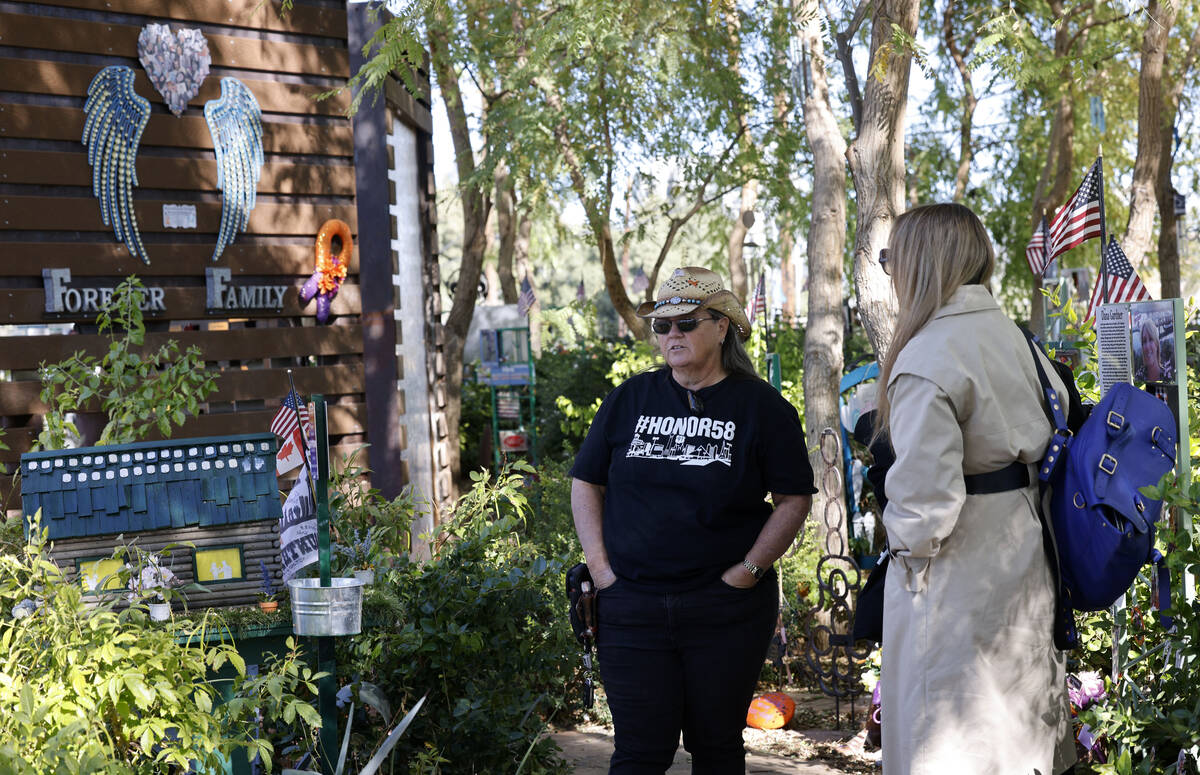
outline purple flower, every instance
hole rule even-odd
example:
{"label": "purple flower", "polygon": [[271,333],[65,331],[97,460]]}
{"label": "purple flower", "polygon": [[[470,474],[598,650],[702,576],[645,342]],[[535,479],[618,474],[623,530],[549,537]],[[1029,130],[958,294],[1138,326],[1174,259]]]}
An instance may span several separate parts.
{"label": "purple flower", "polygon": [[1106,698],[1106,691],[1103,679],[1094,670],[1078,674],[1075,681],[1068,681],[1068,692],[1071,703],[1078,709],[1082,710],[1097,702]]}

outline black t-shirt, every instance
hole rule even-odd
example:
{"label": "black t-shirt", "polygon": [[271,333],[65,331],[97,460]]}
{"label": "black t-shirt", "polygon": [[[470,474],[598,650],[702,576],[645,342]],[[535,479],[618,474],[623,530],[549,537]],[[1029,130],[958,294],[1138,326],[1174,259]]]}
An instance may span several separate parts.
{"label": "black t-shirt", "polygon": [[612,391],[601,405],[569,475],[605,488],[602,537],[615,575],[664,589],[683,590],[707,583],[744,558],[773,509],[765,499],[766,494],[811,494],[815,492],[801,419],[793,407],[765,381],[731,376],[716,384],[696,391],[700,404],[692,411],[686,391],[666,368],[635,376]]}

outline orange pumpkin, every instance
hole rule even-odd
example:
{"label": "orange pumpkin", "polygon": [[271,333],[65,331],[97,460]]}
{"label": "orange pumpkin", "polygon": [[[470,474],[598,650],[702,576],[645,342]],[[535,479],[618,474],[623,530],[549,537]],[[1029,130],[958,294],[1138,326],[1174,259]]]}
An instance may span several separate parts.
{"label": "orange pumpkin", "polygon": [[776,692],[765,694],[753,700],[749,707],[746,724],[751,727],[762,729],[778,729],[787,725],[793,717],[795,712],[795,703],[787,694]]}

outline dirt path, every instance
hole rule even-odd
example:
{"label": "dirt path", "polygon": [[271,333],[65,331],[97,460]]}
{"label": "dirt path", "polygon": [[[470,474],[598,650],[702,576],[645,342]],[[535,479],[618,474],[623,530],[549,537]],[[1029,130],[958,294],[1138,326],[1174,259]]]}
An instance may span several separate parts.
{"label": "dirt path", "polygon": [[[563,751],[562,757],[573,766],[574,775],[606,775],[613,747],[611,731],[598,727],[588,727],[580,729],[560,731],[553,734],[554,739]],[[860,773],[873,771],[869,766],[865,768],[861,764],[847,762],[807,761],[789,756],[754,753],[748,753],[746,761],[746,775],[842,775],[846,773]],[[668,771],[668,775],[686,775],[691,772],[690,757],[681,745],[676,755],[675,763]]]}
{"label": "dirt path", "polygon": [[[853,725],[844,717],[841,730],[833,729],[838,725],[832,700],[815,693],[791,691],[797,705],[796,717],[788,728],[776,730],[745,729],[743,735],[748,753],[746,771],[750,775],[839,775],[843,773],[879,773],[878,754],[864,753],[860,730],[863,710],[858,708],[859,723]],[[573,729],[555,731],[552,736],[563,752],[562,757],[573,766],[575,775],[606,775],[613,748],[612,728],[596,724],[585,724]],[[684,775],[691,772],[690,757],[680,744],[673,767],[667,772],[671,775]]]}

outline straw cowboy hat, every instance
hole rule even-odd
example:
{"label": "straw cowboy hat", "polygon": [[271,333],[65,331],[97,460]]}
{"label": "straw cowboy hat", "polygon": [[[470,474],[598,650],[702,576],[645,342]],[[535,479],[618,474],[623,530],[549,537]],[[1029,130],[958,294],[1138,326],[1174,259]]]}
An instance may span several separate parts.
{"label": "straw cowboy hat", "polygon": [[740,339],[745,340],[750,336],[750,325],[742,305],[731,291],[725,289],[720,275],[710,270],[698,267],[679,267],[659,287],[655,301],[645,302],[638,306],[635,314],[644,318],[655,318],[672,317],[702,309],[711,309],[727,317],[735,328]]}

